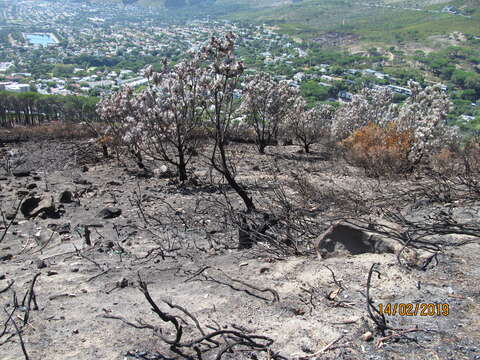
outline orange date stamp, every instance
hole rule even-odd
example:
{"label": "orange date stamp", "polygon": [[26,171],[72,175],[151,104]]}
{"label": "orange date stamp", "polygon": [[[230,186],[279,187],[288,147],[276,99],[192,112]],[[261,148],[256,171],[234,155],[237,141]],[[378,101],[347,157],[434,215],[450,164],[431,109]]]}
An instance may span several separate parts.
{"label": "orange date stamp", "polygon": [[379,304],[378,307],[379,313],[384,315],[393,316],[399,315],[400,316],[449,316],[449,304],[443,303],[388,303],[386,304]]}

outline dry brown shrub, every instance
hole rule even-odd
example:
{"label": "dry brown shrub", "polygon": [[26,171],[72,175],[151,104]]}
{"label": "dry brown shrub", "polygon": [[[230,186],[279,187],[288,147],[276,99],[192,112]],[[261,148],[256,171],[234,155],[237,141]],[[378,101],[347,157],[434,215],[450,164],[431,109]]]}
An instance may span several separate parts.
{"label": "dry brown shrub", "polygon": [[394,123],[390,123],[385,128],[371,122],[365,126],[357,130],[349,137],[341,142],[345,152],[345,158],[353,165],[364,168],[368,176],[379,177],[408,172],[412,169],[413,164],[409,158],[414,142],[414,136],[412,131],[399,131]]}
{"label": "dry brown shrub", "polygon": [[439,152],[431,156],[430,166],[437,173],[446,176],[469,175],[478,174],[480,170],[480,139],[476,138],[471,138],[462,147],[458,146],[450,146],[442,148]]}
{"label": "dry brown shrub", "polygon": [[84,139],[96,136],[95,132],[92,128],[93,125],[56,122],[52,122],[47,124],[35,126],[19,126],[12,129],[6,129],[0,130],[0,139],[4,138],[15,139],[20,141],[27,140],[52,140],[54,139],[63,140]]}

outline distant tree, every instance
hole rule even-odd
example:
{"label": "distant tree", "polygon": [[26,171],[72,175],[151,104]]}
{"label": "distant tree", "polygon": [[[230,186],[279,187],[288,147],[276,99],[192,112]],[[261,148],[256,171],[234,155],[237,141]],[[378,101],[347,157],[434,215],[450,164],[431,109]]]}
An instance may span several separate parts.
{"label": "distant tree", "polygon": [[243,89],[243,99],[241,107],[241,111],[247,116],[247,121],[254,129],[256,136],[256,142],[259,153],[264,155],[266,146],[277,140],[279,126],[283,118],[285,118],[292,107],[298,95],[298,90],[292,88],[285,80],[279,83],[273,80],[271,76],[265,73],[257,73],[248,78]]}
{"label": "distant tree", "polygon": [[224,177],[229,185],[242,199],[248,212],[255,210],[254,202],[244,187],[236,180],[234,167],[226,150],[228,136],[235,118],[239,105],[235,98],[235,90],[238,89],[241,77],[244,71],[244,66],[242,62],[237,60],[234,53],[234,43],[235,37],[233,33],[228,33],[223,40],[213,37],[207,46],[202,48],[201,55],[206,61],[206,71],[202,81],[203,91],[205,95],[204,109],[206,118],[205,127],[214,141],[212,151],[209,156],[212,167]]}
{"label": "distant tree", "polygon": [[[97,106],[97,111],[100,117],[108,126],[105,136],[112,136],[115,140],[115,144],[122,144],[126,146],[131,154],[134,155],[140,168],[144,168],[143,159],[141,152],[141,142],[144,135],[143,127],[137,112],[134,95],[132,89],[128,87],[124,87],[119,92],[113,93],[109,96],[102,99]],[[103,149],[105,156],[108,152],[105,143],[103,143]]]}
{"label": "distant tree", "polygon": [[331,132],[334,138],[338,140],[343,140],[352,134],[352,132],[366,125],[370,122],[377,123],[383,123],[392,116],[392,103],[393,95],[391,91],[387,90],[382,90],[364,89],[358,94],[354,95],[352,101],[341,106],[336,113],[332,123]]}
{"label": "distant tree", "polygon": [[316,142],[321,138],[329,135],[331,123],[336,109],[330,105],[326,105],[322,104],[308,110],[306,109],[300,110],[301,105],[296,107],[299,111],[295,111],[290,122],[290,128],[292,133],[295,137],[302,145],[306,153],[310,153],[310,146]]}
{"label": "distant tree", "polygon": [[200,127],[203,110],[201,106],[203,99],[200,86],[200,82],[204,71],[201,65],[201,60],[197,54],[192,59],[182,61],[171,68],[160,72],[153,72],[151,66],[146,73],[151,83],[136,98],[135,104],[138,114],[142,120],[143,132],[147,135],[141,140],[140,147],[142,151],[155,159],[163,160],[176,166],[179,180],[183,182],[188,179],[187,166],[198,144],[198,135],[194,132]]}
{"label": "distant tree", "polygon": [[[336,112],[332,122],[331,133],[338,140],[346,141],[352,149],[361,149],[357,155],[363,158],[367,147],[375,152],[376,156],[383,156],[382,151],[387,154],[391,151],[397,154],[401,143],[402,159],[408,161],[411,166],[415,165],[426,155],[435,149],[456,141],[457,137],[456,130],[446,124],[447,116],[452,107],[447,94],[441,90],[440,86],[434,86],[423,89],[413,84],[411,88],[412,94],[403,104],[393,104],[392,94],[388,91],[383,90],[365,89],[359,94],[354,96],[352,101],[341,106]],[[379,139],[383,139],[380,145],[375,143]],[[375,137],[379,137],[373,144]]]}

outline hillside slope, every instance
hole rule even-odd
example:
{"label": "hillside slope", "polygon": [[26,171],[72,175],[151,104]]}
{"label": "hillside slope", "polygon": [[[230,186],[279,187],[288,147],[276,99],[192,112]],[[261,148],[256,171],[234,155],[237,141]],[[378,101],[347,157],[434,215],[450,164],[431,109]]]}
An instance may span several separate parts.
{"label": "hillside slope", "polygon": [[[256,21],[278,26],[284,32],[306,38],[314,38],[317,34],[330,31],[349,32],[357,33],[367,40],[385,42],[392,42],[399,39],[410,40],[422,40],[433,35],[447,34],[453,31],[458,31],[478,36],[480,35],[480,3],[473,1],[455,1],[433,0],[416,1],[414,6],[410,0],[390,0],[373,2],[361,2],[349,0],[311,0],[272,9],[264,9],[260,11],[248,11],[231,15],[233,19]],[[451,13],[442,11],[444,7],[449,5],[454,7]]]}

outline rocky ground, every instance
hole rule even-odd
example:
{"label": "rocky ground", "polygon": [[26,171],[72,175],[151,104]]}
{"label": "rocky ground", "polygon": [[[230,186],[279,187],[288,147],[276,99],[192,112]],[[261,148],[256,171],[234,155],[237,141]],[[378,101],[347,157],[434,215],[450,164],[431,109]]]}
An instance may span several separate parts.
{"label": "rocky ground", "polygon": [[[153,177],[146,177],[115,160],[95,162],[87,142],[51,142],[10,144],[2,149],[4,165],[9,155],[12,173],[0,173],[0,198],[4,219],[0,234],[0,351],[2,359],[24,359],[19,332],[29,359],[181,359],[181,355],[171,351],[162,338],[173,339],[176,335],[173,324],[164,322],[156,315],[139,287],[139,276],[148,287],[148,293],[163,313],[182,317],[183,344],[219,330],[232,331],[213,338],[219,345],[204,340],[198,349],[203,352],[209,343],[213,349],[202,354],[205,359],[480,359],[480,289],[478,259],[480,248],[477,236],[438,235],[441,250],[405,249],[402,243],[382,236],[387,246],[367,248],[374,238],[357,238],[355,234],[334,229],[322,238],[323,252],[307,246],[302,254],[292,255],[279,252],[267,242],[245,250],[237,249],[238,231],[229,226],[222,198],[231,198],[232,210],[241,205],[234,194],[217,185],[221,179],[197,156],[193,162],[196,181],[180,187],[162,165],[157,163]],[[306,196],[295,186],[286,187],[285,193],[302,203],[311,221],[318,221],[318,239],[334,217],[336,207],[355,201],[354,192],[367,197],[356,201],[363,204],[379,185],[378,180],[363,178],[360,170],[350,168],[337,160],[330,160],[321,147],[312,155],[301,154],[296,146],[269,148],[269,155],[257,155],[251,145],[233,145],[238,176],[262,207],[274,182],[297,183],[306,178],[314,186]],[[378,310],[378,304],[440,304],[442,313],[429,316],[386,315],[385,334],[381,333],[367,310],[367,295]],[[398,211],[417,218],[453,208],[457,220],[478,226],[478,204],[424,202],[417,198],[415,203]],[[394,180],[388,185],[405,189],[412,180]],[[194,360],[198,355],[193,346],[180,349]],[[245,341],[229,349],[227,344],[238,342],[239,333]],[[374,269],[367,294],[367,277],[375,262]],[[269,349],[254,349],[253,340]],[[363,245],[351,244],[358,239]]]}

